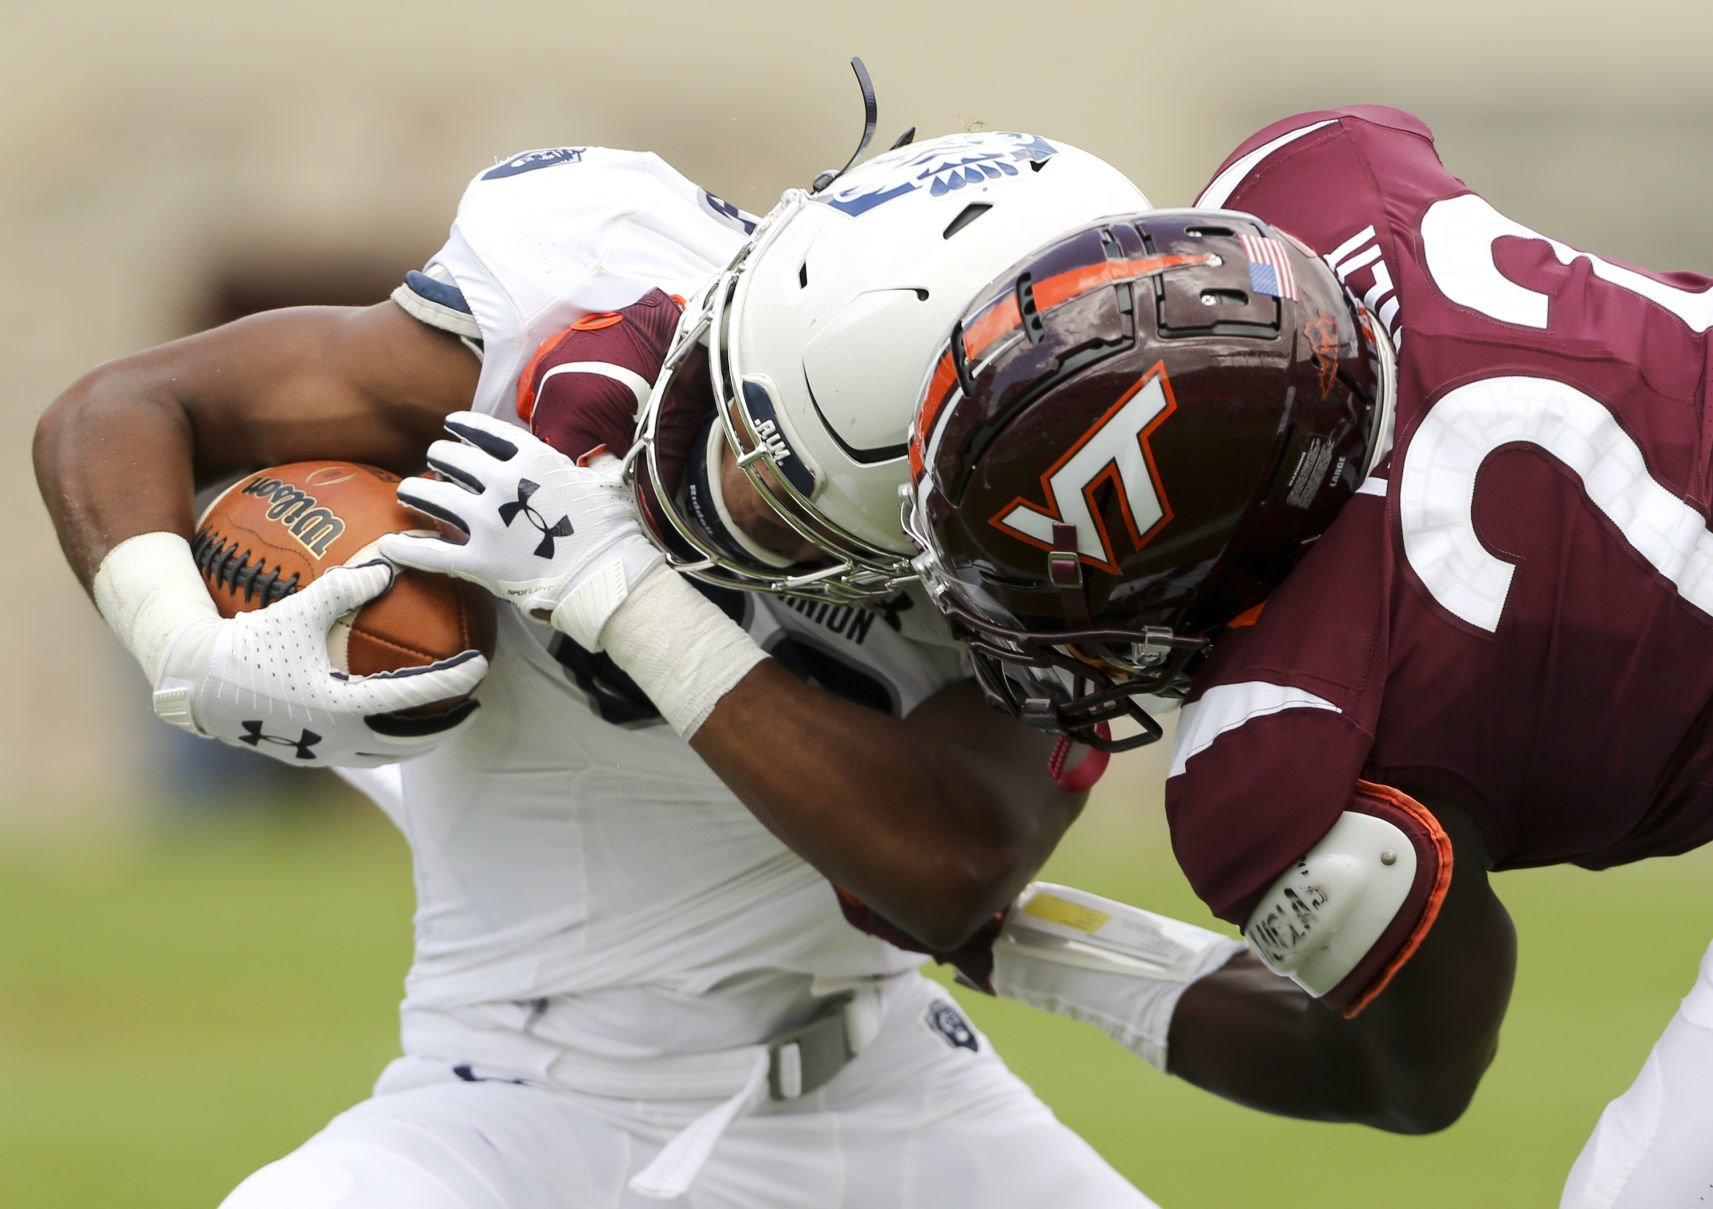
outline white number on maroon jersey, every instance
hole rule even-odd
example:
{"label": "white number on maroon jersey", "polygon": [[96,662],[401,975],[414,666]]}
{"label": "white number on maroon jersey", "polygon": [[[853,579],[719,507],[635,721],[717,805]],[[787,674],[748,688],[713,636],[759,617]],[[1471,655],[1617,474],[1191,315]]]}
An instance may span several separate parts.
{"label": "white number on maroon jersey", "polygon": [[[1472,511],[1476,478],[1485,459],[1504,445],[1529,444],[1552,456],[1579,477],[1589,500],[1634,550],[1696,608],[1713,616],[1713,541],[1705,517],[1650,475],[1642,451],[1603,402],[1562,381],[1521,375],[1479,379],[1453,389],[1434,403],[1409,441],[1399,479],[1400,516],[1406,559],[1435,600],[1458,618],[1487,631],[1497,630],[1515,568],[1487,550],[1475,533]],[[1549,320],[1549,296],[1505,278],[1494,261],[1494,244],[1508,236],[1546,241],[1562,264],[1586,257],[1597,277],[1659,305],[1699,333],[1713,326],[1713,291],[1687,292],[1578,251],[1509,220],[1473,194],[1436,202],[1422,222],[1425,263],[1436,286],[1451,300],[1503,323],[1545,330]]]}
{"label": "white number on maroon jersey", "polygon": [[1495,262],[1494,249],[1500,239],[1510,237],[1529,239],[1547,244],[1561,263],[1567,265],[1579,257],[1588,261],[1595,276],[1644,298],[1675,315],[1696,333],[1713,328],[1713,290],[1694,292],[1681,289],[1556,241],[1506,217],[1477,195],[1467,194],[1433,203],[1420,223],[1426,266],[1436,286],[1449,300],[1501,322],[1543,330],[1548,326],[1549,296],[1505,278]]}

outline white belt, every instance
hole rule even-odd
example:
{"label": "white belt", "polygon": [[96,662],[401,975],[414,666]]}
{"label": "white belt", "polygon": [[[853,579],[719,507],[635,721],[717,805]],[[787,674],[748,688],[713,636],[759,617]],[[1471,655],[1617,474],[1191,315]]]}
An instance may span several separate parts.
{"label": "white belt", "polygon": [[[628,1084],[630,1096],[658,1081],[653,1094],[678,1097],[721,1093],[741,1074],[741,1082],[728,1097],[680,1131],[644,1169],[630,1179],[629,1187],[641,1195],[666,1200],[685,1194],[727,1128],[765,1098],[786,1102],[814,1092],[831,1080],[872,1038],[879,1026],[880,988],[872,987],[833,996],[824,1010],[805,1024],[782,1032],[762,1044],[714,1054],[677,1056],[648,1063],[658,1070],[629,1072],[641,1078]],[[559,1067],[573,1056],[567,1055],[549,1069],[554,1079],[601,1094],[596,1084],[604,1081],[604,1072],[592,1071],[579,1055],[565,1072]]]}
{"label": "white belt", "polygon": [[497,1044],[491,1048],[462,1027],[445,1031],[420,1016],[415,1023],[413,1049],[486,1062],[569,1091],[625,1099],[720,1099],[677,1134],[629,1184],[638,1194],[670,1200],[686,1193],[727,1127],[765,1100],[791,1101],[819,1090],[870,1042],[879,1030],[888,987],[899,984],[895,978],[842,983],[810,1020],[759,1043],[721,1050],[631,1058],[602,1056],[586,1051],[536,1049],[531,1039],[526,1050],[514,1048],[518,1035],[488,1036]]}

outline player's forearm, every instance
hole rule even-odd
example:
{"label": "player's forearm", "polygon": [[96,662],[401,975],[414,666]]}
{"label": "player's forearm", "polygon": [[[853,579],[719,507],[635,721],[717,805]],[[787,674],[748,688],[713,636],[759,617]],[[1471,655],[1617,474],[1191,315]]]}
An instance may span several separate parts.
{"label": "player's forearm", "polygon": [[[769,658],[742,628],[677,574],[659,566],[632,585],[630,574],[590,580],[589,600],[618,601],[597,633],[606,651],[766,827],[830,879],[932,949],[954,949],[1013,899],[1074,817],[1083,798],[1057,789],[1044,769],[1050,740],[985,708],[971,684],[944,689],[903,720],[840,699],[801,681]],[[554,625],[583,626],[586,594],[573,594],[554,610]]]}
{"label": "player's forearm", "polygon": [[1393,987],[1362,1015],[1348,1021],[1289,980],[1271,973],[1251,954],[1244,954],[1189,988],[1171,1020],[1169,1070],[1186,1081],[1245,1106],[1295,1118],[1363,1124],[1397,1133],[1426,1133],[1446,1127],[1461,1114],[1491,1058],[1491,1046],[1448,1047],[1446,1043],[1456,1031],[1453,1021],[1423,1019],[1404,1022]]}
{"label": "player's forearm", "polygon": [[1442,800],[1426,799],[1453,846],[1452,878],[1433,924],[1374,999],[1349,1020],[1315,1000],[1291,980],[1273,975],[1252,955],[1239,960],[1188,990],[1171,1021],[1171,1071],[1209,1090],[1248,1105],[1291,1116],[1362,1123],[1397,1132],[1426,1132],[1448,1126],[1466,1107],[1494,1055],[1515,971],[1517,941],[1508,915],[1488,884],[1489,858],[1481,832],[1465,812]]}
{"label": "player's forearm", "polygon": [[86,375],[55,400],[38,422],[32,449],[38,484],[69,564],[87,589],[105,553],[128,537],[159,530],[189,535],[192,523],[192,431],[185,413],[172,399],[132,388],[123,371],[106,366]]}
{"label": "player's forearm", "polygon": [[1048,854],[1081,802],[1070,795],[1030,810],[1014,808],[985,783],[988,769],[973,767],[970,754],[925,735],[923,728],[844,701],[803,683],[771,661],[759,665],[723,698],[691,743],[770,830],[828,877],[931,947],[952,948],[1011,901]]}

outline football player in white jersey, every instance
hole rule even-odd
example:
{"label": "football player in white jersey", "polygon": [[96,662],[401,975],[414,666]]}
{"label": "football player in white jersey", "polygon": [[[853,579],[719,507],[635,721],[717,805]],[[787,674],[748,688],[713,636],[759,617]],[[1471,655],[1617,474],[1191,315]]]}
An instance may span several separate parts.
{"label": "football player in white jersey", "polygon": [[[269,312],[95,368],[62,394],[38,425],[35,465],[69,561],[154,686],[157,713],[190,731],[232,741],[242,717],[309,719],[323,741],[304,762],[340,766],[394,818],[412,846],[418,897],[416,952],[402,1009],[403,1055],[383,1072],[372,1096],[239,1186],[227,1209],[556,1209],[672,1203],[697,1206],[1150,1205],[1013,1077],[948,998],[915,971],[922,959],[848,926],[841,910],[948,951],[993,923],[1081,808],[1076,785],[1047,770],[1049,739],[984,707],[962,654],[905,584],[910,547],[897,523],[906,430],[928,356],[973,288],[1055,231],[1147,203],[1131,183],[1095,157],[1038,136],[978,133],[901,147],[785,199],[761,221],[699,189],[652,155],[593,148],[552,148],[507,159],[472,180],[444,249],[380,305]],[[388,554],[484,583],[504,600],[498,650],[404,677],[337,678],[318,642],[331,620],[387,587],[385,565],[331,572],[279,605],[229,621],[215,616],[188,551],[194,486],[254,466],[327,456],[440,475],[402,484],[401,497],[466,529],[468,544],[399,543]],[[425,734],[388,723],[398,712],[475,690],[480,708]],[[699,591],[679,570],[760,592]]]}

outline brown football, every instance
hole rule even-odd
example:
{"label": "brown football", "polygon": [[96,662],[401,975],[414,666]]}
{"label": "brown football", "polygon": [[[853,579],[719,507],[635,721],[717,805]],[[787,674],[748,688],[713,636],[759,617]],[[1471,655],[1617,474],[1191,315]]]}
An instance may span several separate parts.
{"label": "brown football", "polygon": [[[329,568],[378,558],[377,539],[390,532],[439,532],[434,523],[402,506],[394,495],[399,476],[369,465],[337,461],[307,461],[260,470],[228,487],[202,514],[192,541],[192,553],[222,617],[273,604],[307,585]],[[492,656],[496,629],[496,601],[478,586],[436,574],[400,568],[390,589],[340,621],[328,639],[333,666],[354,675],[425,665],[472,648]]]}

